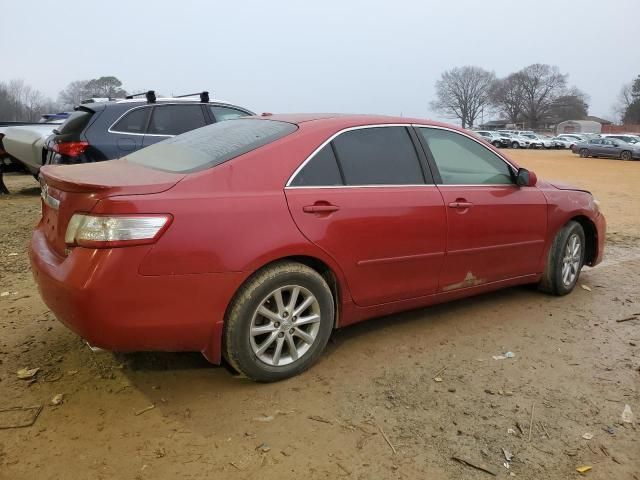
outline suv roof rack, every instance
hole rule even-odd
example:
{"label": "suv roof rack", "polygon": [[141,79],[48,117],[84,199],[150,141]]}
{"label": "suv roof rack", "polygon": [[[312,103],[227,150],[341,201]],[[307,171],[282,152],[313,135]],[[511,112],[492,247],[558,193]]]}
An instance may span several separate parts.
{"label": "suv roof rack", "polygon": [[176,98],[181,98],[190,97],[194,96],[199,95],[201,103],[207,103],[210,101],[209,92],[207,91],[203,91],[201,92],[197,92],[195,93],[176,96],[173,97]]}
{"label": "suv roof rack", "polygon": [[135,97],[144,95],[145,96],[148,103],[154,103],[156,102],[156,98],[155,91],[153,90],[148,90],[150,91],[134,94],[128,95],[124,98],[128,99],[132,99]]}
{"label": "suv roof rack", "polygon": [[[131,100],[136,97],[144,95],[148,103],[156,103],[157,98],[154,90],[149,90],[149,91],[132,94],[126,96],[125,99]],[[199,96],[202,103],[208,103],[210,100],[209,91],[198,92],[189,94],[174,96],[170,98],[184,98],[188,97]]]}

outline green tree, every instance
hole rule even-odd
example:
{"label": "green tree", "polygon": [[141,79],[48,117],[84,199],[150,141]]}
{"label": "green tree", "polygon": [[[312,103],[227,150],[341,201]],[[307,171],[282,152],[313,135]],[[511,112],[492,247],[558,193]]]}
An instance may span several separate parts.
{"label": "green tree", "polygon": [[122,88],[122,82],[117,77],[111,76],[105,76],[87,81],[84,87],[85,98],[99,97],[100,98],[117,98],[126,96],[127,92]]}

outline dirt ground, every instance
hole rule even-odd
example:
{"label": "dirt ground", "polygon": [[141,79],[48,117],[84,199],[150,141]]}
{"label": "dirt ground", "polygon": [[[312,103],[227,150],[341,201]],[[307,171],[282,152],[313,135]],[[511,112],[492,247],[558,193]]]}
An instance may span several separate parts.
{"label": "dirt ground", "polygon": [[[415,479],[489,479],[492,475],[452,459],[456,456],[485,466],[500,478],[561,479],[579,477],[575,467],[592,466],[585,476],[593,479],[640,480],[640,319],[617,321],[640,315],[640,162],[577,158],[568,152],[510,151],[512,157],[544,178],[564,180],[593,190],[610,222],[605,263],[582,273],[581,287],[568,296],[556,299],[529,288],[518,288],[371,321],[336,332],[320,362],[301,376],[275,384],[257,384],[235,377],[227,368],[208,365],[199,354],[144,353],[134,354],[91,353],[78,337],[58,323],[40,300],[29,270],[26,249],[30,232],[40,215],[37,183],[28,176],[10,175],[5,180],[13,194],[0,200],[0,408],[43,406],[33,426],[0,430],[0,479],[9,479],[281,479],[290,478]],[[0,427],[31,419],[34,411],[0,411]],[[18,379],[17,370],[40,367],[34,382]],[[620,417],[627,404],[635,416],[634,423],[624,423]],[[497,361],[491,357],[511,350],[516,357]],[[64,395],[61,405],[49,404],[58,393]],[[504,450],[514,458],[506,463]]]}

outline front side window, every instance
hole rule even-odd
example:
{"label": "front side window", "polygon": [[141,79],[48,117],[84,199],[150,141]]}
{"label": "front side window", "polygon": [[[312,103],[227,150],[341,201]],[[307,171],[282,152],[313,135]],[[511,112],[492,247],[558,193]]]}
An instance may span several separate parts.
{"label": "front side window", "polygon": [[216,121],[221,121],[233,119],[249,115],[248,113],[234,108],[222,106],[214,105],[210,105],[209,107]]}
{"label": "front side window", "polygon": [[112,128],[113,131],[118,132],[136,134],[144,134],[151,108],[147,107],[143,107],[134,109],[125,114]]}
{"label": "front side window", "polygon": [[405,127],[397,126],[354,129],[341,134],[333,140],[336,155],[343,174],[346,185],[397,185],[424,184],[425,181],[416,151],[408,131]]}
{"label": "front side window", "polygon": [[153,108],[153,112],[147,133],[151,134],[172,136],[177,135],[205,126],[206,122],[202,108],[200,104],[194,105],[159,105]]}
{"label": "front side window", "polygon": [[442,129],[428,128],[419,128],[419,133],[427,143],[440,174],[443,185],[454,185],[513,184],[513,177],[510,167],[502,159],[479,143],[459,133]]}
{"label": "front side window", "polygon": [[313,156],[291,182],[290,186],[332,186],[343,185],[342,177],[331,144],[327,144]]}

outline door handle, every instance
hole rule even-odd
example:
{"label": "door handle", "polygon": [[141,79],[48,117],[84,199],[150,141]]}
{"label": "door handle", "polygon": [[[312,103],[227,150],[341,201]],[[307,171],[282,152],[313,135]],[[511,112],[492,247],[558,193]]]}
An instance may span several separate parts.
{"label": "door handle", "polygon": [[466,209],[471,207],[474,205],[470,202],[462,201],[458,201],[449,203],[449,208]]}
{"label": "door handle", "polygon": [[339,207],[334,205],[328,204],[315,204],[311,205],[303,206],[303,212],[308,213],[330,213],[339,210]]}

